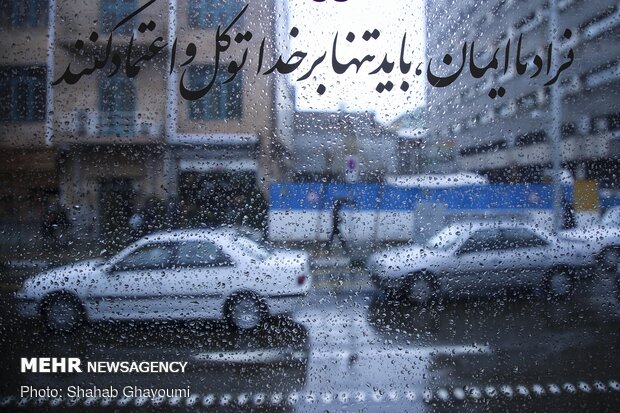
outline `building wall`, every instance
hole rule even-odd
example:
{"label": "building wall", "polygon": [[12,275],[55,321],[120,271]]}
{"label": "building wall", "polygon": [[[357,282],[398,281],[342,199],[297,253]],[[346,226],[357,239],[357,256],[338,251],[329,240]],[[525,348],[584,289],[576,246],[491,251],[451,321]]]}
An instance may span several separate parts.
{"label": "building wall", "polygon": [[[240,94],[230,98],[241,103],[238,115],[201,119],[190,115],[191,103],[179,95],[179,83],[183,72],[191,67],[213,65],[217,25],[227,26],[233,16],[217,16],[210,24],[202,25],[190,24],[189,14],[215,8],[211,2],[195,0],[179,0],[177,4],[176,82],[173,86],[176,103],[170,110],[168,106],[169,45],[150,61],[140,62],[140,74],[129,80],[125,73],[125,53],[131,41],[133,60],[148,53],[150,44],[158,37],[162,39],[157,45],[167,44],[169,26],[168,1],[159,1],[152,4],[129,23],[114,32],[110,60],[104,68],[81,78],[77,84],[61,83],[53,87],[52,140],[46,143],[45,116],[35,121],[20,120],[3,122],[0,131],[0,149],[3,159],[9,161],[1,172],[5,197],[14,197],[19,186],[11,178],[17,170],[47,168],[42,175],[50,177],[48,191],[57,195],[64,206],[72,206],[70,213],[78,229],[86,226],[91,237],[97,235],[101,228],[102,191],[123,192],[134,209],[152,197],[166,198],[176,194],[181,166],[188,160],[218,161],[222,159],[256,160],[256,182],[265,182],[261,177],[277,174],[278,166],[270,155],[277,136],[274,130],[274,75],[255,74],[261,40],[266,39],[262,73],[277,61],[274,36],[276,23],[273,1],[251,3],[242,19],[231,30],[230,52],[220,56],[220,72],[226,74],[232,60],[241,62],[244,50],[248,49],[245,66],[239,73],[242,78]],[[109,1],[57,0],[54,51],[54,79],[58,79],[70,64],[73,74],[93,66],[94,60],[105,55],[109,35],[115,22],[147,2],[118,2],[131,5],[123,9],[112,3],[112,18],[106,20],[104,10]],[[37,28],[28,26],[10,27],[0,41],[3,52],[0,58],[0,66],[34,66],[47,69],[47,20]],[[179,67],[188,57],[186,49],[190,43],[195,43],[197,51],[194,61],[185,67]],[[122,61],[117,74],[108,78],[114,67],[112,60],[115,51],[119,51]],[[177,126],[172,137],[166,130],[167,115],[174,114]],[[236,44],[235,34],[252,32],[252,41]],[[141,33],[137,30],[139,23],[155,22],[154,30]],[[229,0],[231,13],[240,11],[246,3]],[[29,166],[28,157],[36,155],[49,161]],[[200,101],[216,100],[216,89]],[[1,103],[9,107],[15,106],[14,100]],[[91,35],[94,31],[98,34],[96,41]]]}
{"label": "building wall", "polygon": [[[546,1],[521,2],[511,0],[487,2],[473,6],[450,0],[428,3],[427,54],[433,58],[435,70],[446,52],[455,57],[452,66],[460,65],[460,49],[463,43],[475,41],[476,49],[483,52],[476,60],[480,66],[490,61],[493,52],[499,47],[500,69],[477,80],[469,75],[467,66],[457,82],[445,88],[427,87],[428,106],[432,108],[428,116],[429,140],[453,142],[456,162],[451,162],[452,170],[482,170],[502,179],[511,179],[507,171],[543,170],[551,164],[550,138],[547,132],[549,123],[550,87],[543,87],[545,77],[531,78],[535,52],[546,60],[549,9]],[[615,0],[582,1],[578,0],[558,0],[560,37],[566,27],[572,31],[571,39],[560,44],[558,39],[553,40],[556,47],[559,43],[564,57],[570,48],[574,49],[575,61],[555,85],[561,92],[563,133],[561,147],[561,155],[564,166],[575,171],[584,165],[588,176],[600,179],[603,185],[611,185],[609,170],[600,166],[599,159],[619,164],[613,148],[617,145],[620,132],[620,79],[617,60],[620,37],[620,11]],[[528,72],[521,77],[514,72],[514,63],[507,74],[503,74],[503,51],[507,40],[511,39],[513,60],[519,34],[523,34],[522,61],[528,61]],[[506,95],[502,98],[491,99],[488,95],[490,88],[505,87]]]}

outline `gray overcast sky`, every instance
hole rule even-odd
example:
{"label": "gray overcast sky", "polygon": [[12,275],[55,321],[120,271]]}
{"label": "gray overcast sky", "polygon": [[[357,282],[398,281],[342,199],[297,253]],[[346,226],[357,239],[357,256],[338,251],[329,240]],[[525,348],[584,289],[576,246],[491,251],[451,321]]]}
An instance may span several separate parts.
{"label": "gray overcast sky", "polygon": [[[418,0],[351,0],[346,2],[301,0],[292,0],[288,2],[290,9],[289,27],[297,27],[300,31],[298,37],[291,40],[291,50],[308,52],[308,56],[299,70],[290,75],[289,79],[297,88],[297,110],[335,110],[342,106],[347,110],[374,110],[379,120],[389,122],[404,111],[413,109],[424,102],[424,78],[413,74],[418,63],[423,62],[425,36],[424,27],[424,1]],[[354,67],[349,68],[344,74],[336,75],[331,67],[331,52],[335,33],[338,32],[338,57],[341,63],[371,54],[377,55],[372,63],[365,63],[356,75]],[[407,33],[406,59],[414,64],[407,76],[401,73],[398,66],[402,36]],[[391,74],[380,73],[375,75],[367,75],[382,62],[387,51],[389,60],[396,63]],[[309,69],[312,63],[327,50],[326,59],[314,72],[312,77],[300,83],[295,80]],[[378,83],[390,81],[395,85],[391,92],[378,93],[375,89]],[[365,41],[361,38],[365,30],[372,31],[377,28],[381,34],[377,40]],[[408,92],[400,91],[400,85],[404,79],[410,84]],[[320,83],[327,88],[323,96],[316,93]],[[355,39],[351,44],[345,39],[349,32],[355,33]]]}

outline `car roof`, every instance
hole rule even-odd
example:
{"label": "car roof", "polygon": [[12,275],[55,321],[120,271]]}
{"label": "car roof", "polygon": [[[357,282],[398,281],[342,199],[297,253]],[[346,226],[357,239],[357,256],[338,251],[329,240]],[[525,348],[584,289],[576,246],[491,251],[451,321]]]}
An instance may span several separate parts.
{"label": "car roof", "polygon": [[614,214],[619,212],[620,210],[620,206],[613,206],[609,207],[605,210],[604,215]]}

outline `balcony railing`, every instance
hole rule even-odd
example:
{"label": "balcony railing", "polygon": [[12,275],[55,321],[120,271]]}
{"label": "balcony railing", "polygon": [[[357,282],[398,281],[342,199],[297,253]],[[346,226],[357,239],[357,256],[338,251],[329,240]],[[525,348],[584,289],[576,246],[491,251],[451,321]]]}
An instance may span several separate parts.
{"label": "balcony railing", "polygon": [[156,139],[162,134],[162,126],[161,122],[157,121],[154,114],[147,114],[135,112],[106,112],[98,111],[79,110],[62,114],[58,124],[58,128],[61,132],[75,136],[94,137],[106,138],[107,137],[118,137],[122,138],[131,137],[136,137]]}
{"label": "balcony railing", "polygon": [[118,137],[127,137],[135,135],[135,112],[99,112],[99,117],[98,130],[101,135],[110,135]]}

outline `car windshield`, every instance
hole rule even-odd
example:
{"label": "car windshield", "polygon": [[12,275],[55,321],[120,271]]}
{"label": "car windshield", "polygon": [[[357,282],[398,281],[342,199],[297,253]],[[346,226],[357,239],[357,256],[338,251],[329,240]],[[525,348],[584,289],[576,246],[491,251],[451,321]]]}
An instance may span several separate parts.
{"label": "car windshield", "polygon": [[464,236],[464,228],[459,226],[448,226],[427,241],[426,246],[427,248],[432,249],[448,250],[455,246]]}
{"label": "car windshield", "polygon": [[246,254],[253,258],[260,260],[263,260],[267,258],[271,255],[271,250],[264,245],[245,237],[239,237],[235,239],[235,245],[234,247],[239,249],[243,254]]}
{"label": "car windshield", "polygon": [[605,226],[616,227],[620,227],[620,207],[616,207],[609,210],[604,214],[601,220],[601,224]]}

